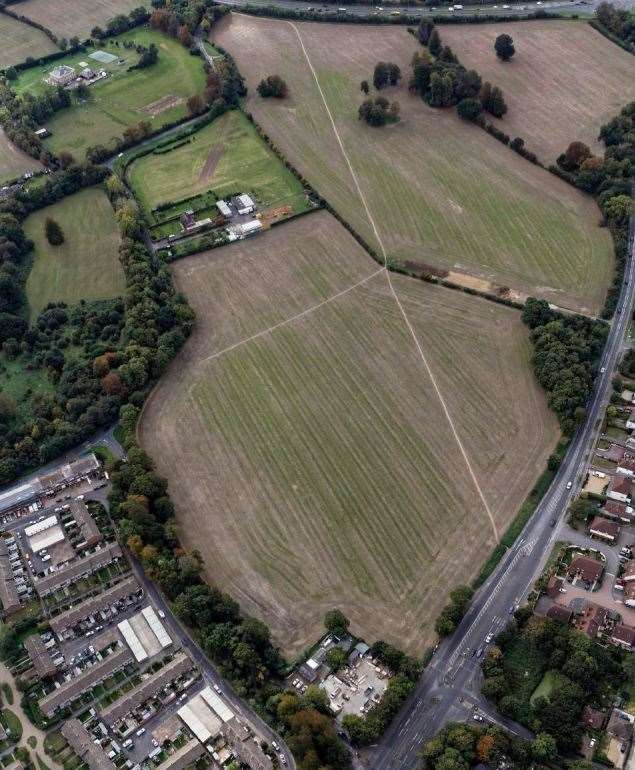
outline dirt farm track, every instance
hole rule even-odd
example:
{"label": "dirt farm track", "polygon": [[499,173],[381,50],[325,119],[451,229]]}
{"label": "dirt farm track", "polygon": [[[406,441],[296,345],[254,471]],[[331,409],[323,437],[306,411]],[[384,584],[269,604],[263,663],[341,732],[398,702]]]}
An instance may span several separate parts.
{"label": "dirt farm track", "polygon": [[[197,329],[148,401],[139,427],[140,441],[157,459],[158,471],[168,477],[184,545],[201,550],[210,579],[238,599],[245,610],[265,620],[287,652],[296,652],[318,633],[325,609],[338,605],[350,615],[355,629],[371,640],[381,636],[417,652],[433,639],[432,623],[452,586],[473,576],[494,545],[493,528],[479,500],[438,399],[387,286],[386,274],[327,212],[315,212],[274,229],[256,239],[180,260],[173,268],[178,288],[186,293],[197,314]],[[498,528],[503,531],[531,487],[557,439],[557,425],[528,366],[529,344],[517,310],[395,275],[395,287],[428,358]]]}

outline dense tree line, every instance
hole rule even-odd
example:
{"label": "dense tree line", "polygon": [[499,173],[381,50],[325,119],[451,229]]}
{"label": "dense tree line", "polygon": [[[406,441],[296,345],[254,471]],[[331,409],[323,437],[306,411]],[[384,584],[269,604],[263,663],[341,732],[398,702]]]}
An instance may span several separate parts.
{"label": "dense tree line", "polygon": [[596,25],[599,25],[600,30],[613,39],[622,43],[624,47],[635,53],[635,18],[629,10],[616,8],[611,3],[603,2],[596,8]]}
{"label": "dense tree line", "polygon": [[427,49],[415,55],[412,61],[412,75],[410,81],[410,90],[419,94],[430,106],[437,107],[457,106],[458,113],[462,118],[479,122],[484,126],[486,125],[480,113],[484,110],[499,118],[503,117],[507,110],[502,91],[488,82],[483,83],[480,74],[474,70],[468,70],[461,64],[453,50],[448,45],[443,45],[438,29],[432,20],[422,19],[416,31],[417,38]]}
{"label": "dense tree line", "polygon": [[[556,754],[571,755],[578,750],[582,732],[580,721],[582,710],[587,703],[601,708],[610,705],[625,679],[622,665],[623,653],[613,647],[600,646],[582,633],[554,620],[534,616],[529,608],[516,612],[514,621],[496,638],[495,645],[490,648],[481,666],[485,677],[482,689],[483,694],[496,704],[501,713],[525,725],[539,737],[543,755],[535,758],[545,760],[554,759]],[[532,702],[519,694],[527,689],[523,684],[526,669],[508,664],[508,658],[519,644],[524,645],[525,654],[540,662],[539,676],[550,670],[558,672],[558,680],[548,698],[538,697]]]}
{"label": "dense tree line", "polygon": [[450,599],[438,617],[435,624],[435,629],[440,637],[448,636],[453,633],[465,614],[468,608],[474,593],[470,586],[460,585],[455,588],[450,594]]}
{"label": "dense tree line", "polygon": [[140,26],[148,22],[150,15],[146,8],[140,6],[130,11],[129,15],[120,14],[107,21],[105,29],[99,26],[95,26],[91,31],[91,37],[97,40],[102,40],[108,37],[116,36],[136,27]]}
{"label": "dense tree line", "polygon": [[602,351],[608,334],[608,327],[605,323],[581,316],[564,316],[550,309],[547,301],[528,298],[521,319],[531,328],[530,337],[533,346],[532,363],[537,379],[547,392],[550,406],[557,415],[564,433],[570,436],[585,415],[585,406],[590,396]]}
{"label": "dense tree line", "polygon": [[556,166],[549,169],[581,189],[595,197],[603,215],[603,222],[610,229],[614,245],[617,267],[613,283],[607,295],[602,314],[603,318],[610,318],[616,309],[623,278],[624,266],[628,250],[629,218],[632,210],[631,181],[635,172],[635,102],[631,102],[624,107],[619,114],[601,127],[598,138],[605,144],[603,157],[594,156],[588,146],[578,141],[572,142],[564,153],[559,156]]}
{"label": "dense tree line", "polygon": [[380,640],[371,646],[371,655],[376,658],[393,673],[387,688],[378,704],[370,709],[364,718],[354,714],[343,717],[343,726],[347,731],[353,744],[357,746],[364,746],[376,742],[397,714],[408,697],[414,690],[423,668],[421,661],[414,659],[392,645]]}
{"label": "dense tree line", "polygon": [[484,727],[461,723],[449,723],[432,739],[424,747],[422,754],[424,770],[465,770],[483,763],[489,767],[504,767],[523,768],[536,767],[531,745],[527,741],[509,734],[497,725],[491,724]]}

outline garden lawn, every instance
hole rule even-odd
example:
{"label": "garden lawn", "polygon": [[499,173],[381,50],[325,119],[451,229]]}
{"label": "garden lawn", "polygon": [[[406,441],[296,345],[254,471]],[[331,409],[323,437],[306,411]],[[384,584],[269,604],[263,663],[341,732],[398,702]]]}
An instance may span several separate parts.
{"label": "garden lawn", "polygon": [[134,162],[128,170],[128,178],[145,212],[149,213],[160,204],[174,202],[212,189],[218,198],[240,192],[251,192],[263,207],[291,205],[293,213],[307,209],[306,197],[301,184],[273,153],[259,136],[255,128],[239,110],[233,110],[224,114],[192,136],[189,142],[168,152],[152,153]]}
{"label": "garden lawn", "polygon": [[[34,241],[34,262],[26,284],[27,299],[31,319],[35,318],[47,303],[62,301],[71,304],[84,300],[106,299],[122,294],[125,287],[123,272],[118,259],[119,232],[112,208],[104,192],[99,188],[90,188],[79,192],[32,214],[24,221],[25,234]],[[59,222],[65,237],[64,244],[52,247],[45,238],[44,225],[47,216]]]}
{"label": "garden lawn", "polygon": [[[18,93],[26,91],[37,93],[47,89],[43,79],[54,67],[65,63],[80,70],[80,62],[86,62],[94,70],[104,69],[109,73],[107,78],[89,87],[89,96],[84,103],[77,103],[74,96],[72,106],[56,113],[46,124],[53,135],[43,143],[56,154],[67,149],[79,159],[90,145],[102,144],[114,150],[114,139],[122,136],[125,129],[142,121],[150,121],[153,130],[187,116],[186,100],[190,96],[201,91],[205,83],[205,75],[201,58],[190,54],[178,41],[151,29],[137,28],[102,43],[96,48],[73,54],[52,64],[30,69],[21,74],[14,86]],[[132,41],[148,47],[153,42],[159,49],[159,57],[155,65],[128,73],[128,68],[139,60],[139,56],[134,50],[123,48],[124,41]],[[125,60],[125,64],[103,64],[89,57],[94,50],[101,50],[118,55]]]}

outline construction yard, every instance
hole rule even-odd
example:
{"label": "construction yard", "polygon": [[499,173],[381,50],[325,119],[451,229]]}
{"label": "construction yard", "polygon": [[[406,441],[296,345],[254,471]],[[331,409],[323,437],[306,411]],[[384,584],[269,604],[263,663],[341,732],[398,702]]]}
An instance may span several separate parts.
{"label": "construction yard", "polygon": [[[601,307],[612,274],[613,260],[609,234],[598,226],[599,212],[593,200],[539,167],[535,167],[477,127],[460,120],[454,111],[432,109],[407,91],[411,59],[418,45],[403,27],[301,23],[233,15],[215,28],[214,41],[232,53],[250,88],[245,109],[251,111],[275,143],[316,188],[379,252],[383,246],[391,258],[457,271],[506,286],[519,293],[544,297],[561,306],[594,313]],[[381,92],[400,103],[401,121],[379,130],[358,121],[357,110],[363,98],[358,83],[371,77],[377,60],[397,62],[403,74],[401,85]],[[282,100],[260,98],[254,88],[265,72],[276,72],[288,83],[289,96]],[[326,103],[382,242],[378,242],[326,108]],[[251,55],[257,46],[260,56]]]}
{"label": "construction yard", "polygon": [[119,14],[126,14],[140,5],[139,0],[26,0],[19,5],[19,13],[33,21],[51,30],[60,38],[68,38],[76,35],[82,37],[88,36],[95,25],[105,26],[106,22]]}
{"label": "construction yard", "polygon": [[[35,212],[24,221],[25,234],[34,242],[34,262],[27,280],[26,291],[31,320],[50,302],[76,303],[83,299],[88,301],[108,298],[123,294],[125,287],[123,272],[118,258],[119,232],[112,207],[102,189],[88,188],[68,197],[59,202]],[[51,246],[45,237],[44,224],[47,217],[53,218],[61,226],[65,239],[64,243],[58,246]]]}
{"label": "construction yard", "polygon": [[265,619],[287,652],[296,652],[317,635],[325,609],[338,605],[351,617],[355,629],[369,638],[385,638],[418,653],[434,638],[433,623],[452,586],[473,577],[512,517],[533,484],[558,436],[556,423],[528,365],[529,343],[518,311],[396,275],[391,278],[413,324],[487,502],[489,515],[478,495],[431,380],[388,287],[386,273],[328,213],[318,211],[271,230],[257,239],[184,259],[173,265],[177,287],[186,293],[198,317],[195,332],[148,402],[140,424],[140,442],[154,453],[160,473],[168,477],[185,546],[200,548],[215,583],[228,590],[247,611]]}
{"label": "construction yard", "polygon": [[[502,88],[509,109],[503,119],[493,121],[511,137],[518,136],[524,138],[528,148],[547,164],[554,162],[573,140],[584,141],[597,155],[602,153],[602,145],[597,140],[601,125],[616,115],[626,103],[635,98],[635,72],[632,56],[584,22],[559,20],[551,21],[540,20],[505,24],[449,25],[440,27],[441,38],[454,49],[465,66],[476,69],[483,78]],[[511,61],[503,62],[496,57],[493,47],[497,35],[502,31],[512,36],[517,51]]]}
{"label": "construction yard", "polygon": [[[53,136],[44,141],[44,146],[56,153],[67,149],[79,160],[89,146],[100,144],[114,149],[113,139],[121,136],[126,128],[147,120],[153,131],[187,115],[186,98],[204,89],[205,75],[201,59],[191,55],[179,42],[159,32],[145,28],[136,28],[116,37],[101,42],[98,49],[77,52],[55,62],[25,70],[13,84],[17,93],[42,93],[47,87],[44,78],[48,76],[53,68],[64,65],[72,67],[79,73],[85,64],[96,70],[103,70],[107,76],[90,86],[87,98],[78,102],[74,96],[72,106],[54,114],[45,124]],[[157,62],[147,68],[129,71],[129,67],[139,62],[139,54],[132,48],[124,48],[126,41],[148,47],[153,42],[159,50]]]}

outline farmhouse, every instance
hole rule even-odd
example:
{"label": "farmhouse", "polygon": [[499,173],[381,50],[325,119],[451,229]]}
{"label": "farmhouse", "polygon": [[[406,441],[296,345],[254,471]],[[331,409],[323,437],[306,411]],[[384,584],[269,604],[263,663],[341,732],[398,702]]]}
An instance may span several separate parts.
{"label": "farmhouse", "polygon": [[603,563],[592,558],[580,555],[574,558],[569,566],[568,577],[572,580],[580,579],[594,586],[600,579],[604,571],[604,567]]}
{"label": "farmhouse", "polygon": [[609,542],[615,542],[619,535],[620,529],[619,525],[615,521],[610,521],[602,517],[597,516],[593,520],[590,526],[589,531],[591,535],[598,537]]}
{"label": "farmhouse", "polygon": [[55,86],[63,85],[62,86],[66,85],[76,78],[76,74],[75,69],[70,66],[62,64],[51,71],[44,81]]}
{"label": "farmhouse", "polygon": [[620,501],[618,502],[630,503],[632,487],[632,481],[628,477],[618,476],[617,475],[612,477],[607,490],[607,497],[610,499]]}

